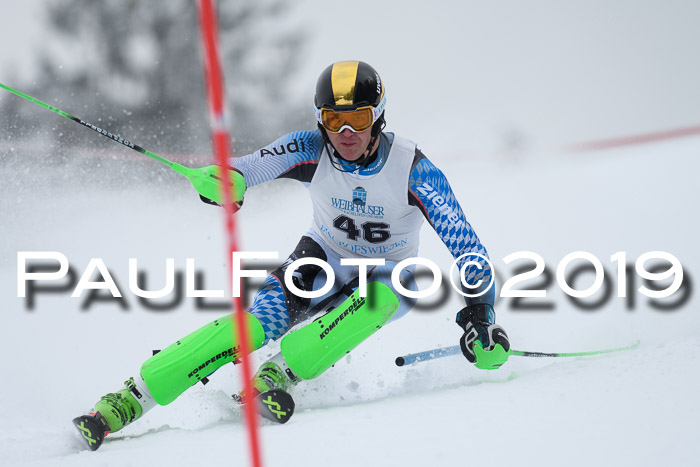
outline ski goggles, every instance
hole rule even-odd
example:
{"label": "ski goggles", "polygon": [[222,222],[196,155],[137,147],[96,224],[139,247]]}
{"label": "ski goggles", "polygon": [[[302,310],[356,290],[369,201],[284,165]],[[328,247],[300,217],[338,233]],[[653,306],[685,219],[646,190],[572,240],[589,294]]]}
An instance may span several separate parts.
{"label": "ski goggles", "polygon": [[369,106],[361,107],[357,109],[349,111],[336,111],[332,109],[324,108],[315,108],[315,112],[317,120],[327,131],[334,133],[340,133],[346,128],[353,132],[362,132],[370,128],[381,115],[384,110],[386,99],[384,98],[377,107]]}

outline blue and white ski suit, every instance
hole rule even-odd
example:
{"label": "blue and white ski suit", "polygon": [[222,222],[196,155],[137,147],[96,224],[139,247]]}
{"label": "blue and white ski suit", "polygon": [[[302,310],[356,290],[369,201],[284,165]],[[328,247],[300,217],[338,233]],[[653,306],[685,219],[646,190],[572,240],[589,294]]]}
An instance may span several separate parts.
{"label": "blue and white ski suit", "polygon": [[[357,266],[340,266],[340,258],[383,258],[387,263],[372,270],[369,280],[380,280],[394,289],[389,279],[391,270],[398,261],[415,256],[418,250],[420,228],[424,219],[428,221],[454,257],[460,270],[465,261],[476,260],[482,267],[470,266],[465,270],[468,283],[490,284],[492,272],[489,264],[475,256],[461,257],[468,253],[477,253],[488,258],[488,254],[466,218],[444,174],[409,140],[388,132],[380,133],[378,150],[365,168],[336,158],[346,172],[333,168],[327,149],[319,130],[289,133],[254,153],[231,160],[232,166],[244,176],[247,186],[251,187],[279,178],[300,180],[310,191],[313,207],[313,223],[287,261],[269,275],[255,295],[250,311],[263,325],[267,341],[281,337],[292,326],[346,297],[342,293],[357,287]],[[291,293],[283,282],[284,271],[293,260],[314,255],[330,264],[336,275],[335,287],[324,296],[316,299],[303,299]],[[294,274],[296,286],[303,290],[318,290],[317,285],[325,283],[325,274],[319,266],[305,264]],[[406,268],[400,278],[402,285],[411,291],[416,289],[412,268]],[[415,301],[397,293],[401,304],[394,318],[402,317],[412,306]],[[494,286],[478,298],[466,298],[467,303],[494,303]]]}

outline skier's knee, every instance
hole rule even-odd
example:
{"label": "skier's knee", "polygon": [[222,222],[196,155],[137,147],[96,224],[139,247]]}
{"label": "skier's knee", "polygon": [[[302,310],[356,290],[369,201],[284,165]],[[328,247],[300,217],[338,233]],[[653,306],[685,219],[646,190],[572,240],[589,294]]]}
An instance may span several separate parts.
{"label": "skier's knee", "polygon": [[[369,280],[377,281],[382,283],[391,289],[399,299],[399,307],[397,311],[391,319],[392,322],[402,317],[412,309],[418,299],[409,297],[404,294],[398,292],[395,285],[392,280],[392,274],[395,268],[398,263],[391,261],[387,261],[384,265],[376,267],[369,276]],[[415,264],[401,270],[398,277],[398,281],[403,288],[414,292],[419,290],[415,280]]]}

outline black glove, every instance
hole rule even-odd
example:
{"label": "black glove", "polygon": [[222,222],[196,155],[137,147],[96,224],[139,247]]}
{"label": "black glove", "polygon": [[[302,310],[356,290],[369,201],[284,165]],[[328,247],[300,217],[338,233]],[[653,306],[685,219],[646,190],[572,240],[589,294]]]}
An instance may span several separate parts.
{"label": "black glove", "polygon": [[510,354],[510,344],[506,333],[503,328],[495,323],[495,313],[492,306],[488,304],[474,304],[464,308],[457,313],[456,322],[465,331],[460,340],[460,346],[463,353],[469,362],[474,363],[477,368],[484,369],[496,369],[506,362]]}
{"label": "black glove", "polygon": [[[223,179],[221,175],[221,168],[217,165],[211,165],[192,170],[193,174],[187,176],[200,196],[200,198],[204,203],[217,206],[223,206],[223,197],[221,191],[221,186]],[[231,190],[230,195],[233,202],[233,211],[236,212],[241,208],[246,190],[247,186],[243,174],[238,170],[230,168],[229,173]]]}
{"label": "black glove", "polygon": [[[200,194],[199,196],[202,202],[212,205],[217,206],[221,206],[221,204],[206,197]],[[241,208],[243,204],[243,200],[239,201],[241,202],[235,202],[234,205],[234,212],[236,212]]]}
{"label": "black glove", "polygon": [[199,196],[200,196],[201,201],[207,204],[218,206],[222,206],[220,204],[200,194]]}

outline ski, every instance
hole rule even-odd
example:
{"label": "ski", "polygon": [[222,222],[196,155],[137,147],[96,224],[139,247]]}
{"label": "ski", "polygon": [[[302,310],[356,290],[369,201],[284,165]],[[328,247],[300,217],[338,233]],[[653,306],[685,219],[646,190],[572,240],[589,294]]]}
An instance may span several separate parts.
{"label": "ski", "polygon": [[[272,422],[280,424],[284,424],[290,419],[294,412],[295,406],[295,402],[290,394],[280,389],[273,389],[259,394],[255,399],[258,406],[259,414],[264,418]],[[105,437],[109,432],[109,428],[103,420],[99,412],[88,415],[83,415],[75,418],[71,421],[75,427],[81,439],[89,450],[96,451],[103,444]],[[239,398],[233,397],[239,402],[241,402]]]}
{"label": "ski", "polygon": [[273,389],[259,394],[256,398],[260,415],[266,419],[279,424],[284,424],[290,419],[294,412],[295,406],[294,400],[289,393],[280,389]]}
{"label": "ski", "polygon": [[84,441],[87,448],[92,451],[96,450],[101,446],[108,431],[105,431],[106,426],[100,418],[99,412],[94,414],[80,416],[72,420],[72,422],[76,428],[82,440]]}

